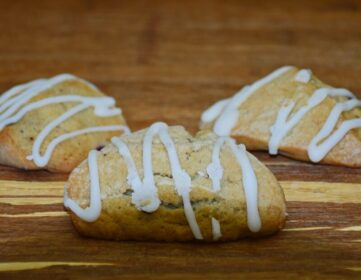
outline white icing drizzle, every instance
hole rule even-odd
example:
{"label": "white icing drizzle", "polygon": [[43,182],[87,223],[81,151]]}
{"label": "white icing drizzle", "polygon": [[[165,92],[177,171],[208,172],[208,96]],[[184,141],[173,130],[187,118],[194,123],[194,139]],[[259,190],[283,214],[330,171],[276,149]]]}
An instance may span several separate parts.
{"label": "white icing drizzle", "polygon": [[[133,191],[132,196],[132,202],[136,207],[139,210],[149,213],[156,211],[161,203],[158,197],[157,189],[154,182],[154,177],[149,178],[149,174],[147,179],[144,175],[144,180],[142,181],[137,171],[136,166],[129,150],[127,146],[121,139],[116,137],[112,138],[112,142],[118,149],[119,154],[122,156],[126,163],[128,169],[128,173],[127,180]],[[143,174],[146,174],[145,170]],[[147,170],[147,175],[149,172]]]}
{"label": "white icing drizzle", "polygon": [[261,228],[261,221],[258,209],[258,185],[257,178],[255,174],[249,159],[246,153],[245,146],[240,144],[238,147],[234,139],[227,137],[219,137],[214,146],[212,154],[212,161],[207,168],[207,172],[212,181],[213,185],[212,187],[215,192],[220,191],[220,181],[223,176],[223,169],[220,162],[220,150],[224,143],[227,143],[231,148],[241,168],[242,172],[242,179],[246,202],[247,210],[247,220],[248,228],[253,232],[258,232]]}
{"label": "white icing drizzle", "polygon": [[[345,111],[348,111],[356,107],[361,107],[361,101],[356,99],[351,99],[351,100],[341,103],[336,104],[330,113],[324,125],[317,135],[312,139],[308,148],[308,154],[310,159],[314,162],[318,162],[323,159],[330,150],[352,129],[361,127],[361,118],[358,118],[344,121],[338,128],[338,129],[331,134],[335,127],[341,113]],[[317,144],[324,139],[325,139],[321,144]]]}
{"label": "white icing drizzle", "polygon": [[89,152],[88,159],[89,172],[90,190],[90,206],[84,209],[79,206],[74,200],[68,197],[67,191],[65,188],[64,197],[64,206],[68,208],[81,219],[88,222],[92,222],[96,221],[99,217],[101,213],[102,204],[101,203],[101,197],[99,179],[98,169],[97,162],[97,150],[93,150]]}
{"label": "white icing drizzle", "polygon": [[215,241],[222,237],[221,228],[219,221],[213,217],[211,218],[212,230],[213,240],[215,240]]}
{"label": "white icing drizzle", "polygon": [[228,98],[229,99],[224,99],[219,101],[212,105],[212,106],[202,113],[201,117],[201,121],[204,123],[208,123],[214,121],[222,112],[229,102],[231,100]]}
{"label": "white icing drizzle", "polygon": [[295,76],[295,81],[303,83],[308,83],[311,79],[312,75],[312,71],[309,69],[300,69]]}
{"label": "white icing drizzle", "polygon": [[42,167],[46,165],[49,161],[54,150],[56,146],[62,142],[80,135],[91,133],[110,131],[122,131],[126,134],[130,133],[129,127],[122,125],[110,125],[108,126],[100,126],[90,127],[74,131],[69,133],[63,134],[53,139],[48,145],[44,154],[42,156],[40,153],[40,149],[43,138],[39,135],[34,143],[32,155],[27,156],[27,160],[33,160],[38,166]]}
{"label": "white icing drizzle", "polygon": [[277,154],[279,145],[288,132],[298,124],[305,115],[305,114],[325,100],[327,96],[342,96],[351,98],[351,100],[341,103],[337,103],[331,112],[323,127],[317,135],[312,139],[308,149],[308,154],[311,161],[318,162],[343,138],[348,131],[359,126],[359,119],[349,120],[343,123],[340,128],[321,144],[318,145],[319,142],[327,137],[333,130],[341,113],[360,105],[360,101],[357,100],[351,92],[345,89],[329,88],[320,88],[314,92],[312,96],[308,100],[307,104],[302,107],[290,117],[290,114],[295,106],[295,101],[290,101],[288,105],[282,106],[278,113],[275,123],[270,129],[271,134],[268,145],[270,154]]}
{"label": "white icing drizzle", "polygon": [[270,131],[271,135],[269,141],[269,153],[274,155],[278,153],[278,148],[282,140],[286,135],[304,116],[308,112],[313,108],[319,104],[325,99],[327,95],[323,94],[315,94],[309,99],[307,104],[299,109],[292,117],[288,117],[296,104],[294,101],[290,100],[288,104],[284,106],[282,106],[278,113],[276,120],[273,126],[271,126]]}
{"label": "white icing drizzle", "polygon": [[220,160],[220,150],[223,144],[226,140],[226,138],[225,137],[221,137],[219,138],[218,138],[213,148],[212,155],[212,161],[207,167],[207,173],[212,182],[212,188],[214,192],[216,192],[220,191],[221,187],[220,185],[222,177],[223,177],[223,169]]}
{"label": "white icing drizzle", "polygon": [[174,144],[168,133],[168,126],[164,123],[154,123],[148,130],[144,138],[143,147],[143,164],[144,176],[143,181],[141,181],[130,153],[127,147],[120,138],[113,138],[112,141],[117,147],[119,152],[123,157],[127,165],[128,171],[128,184],[133,188],[132,201],[138,209],[147,212],[153,212],[157,210],[160,204],[160,202],[155,184],[152,163],[152,144],[154,136],[158,134],[161,141],[164,145],[168,154],[168,158],[170,163],[172,176],[177,193],[182,197],[185,214],[193,234],[196,239],[203,239],[202,235],[191,204],[189,195],[191,188],[191,177],[181,168],[176,149]]}
{"label": "white icing drizzle", "polygon": [[73,102],[80,103],[49,123],[40,133],[35,140],[32,149],[32,154],[26,157],[29,160],[33,160],[36,165],[43,168],[49,161],[53,151],[58,144],[69,139],[83,134],[108,131],[120,131],[129,132],[129,128],[122,125],[114,125],[90,127],[64,134],[52,140],[46,149],[44,155],[39,154],[42,144],[51,131],[62,123],[76,114],[90,107],[93,107],[95,115],[101,117],[109,117],[120,114],[121,110],[115,107],[115,100],[110,97],[90,97],[75,95],[65,95],[45,98],[28,104],[26,104],[30,99],[38,95],[56,85],[67,80],[79,80],[96,90],[95,86],[86,81],[69,74],[62,74],[52,78],[36,80],[22,85],[15,86],[0,96],[0,131],[6,126],[17,122],[23,118],[28,112],[53,104],[69,102]]}
{"label": "white icing drizzle", "polygon": [[213,130],[217,135],[222,136],[227,136],[231,134],[231,131],[236,124],[239,117],[238,107],[249,98],[252,94],[265,85],[275,79],[294,68],[289,66],[285,66],[276,70],[265,77],[253,83],[252,85],[244,87],[231,98],[230,99],[222,100],[216,103],[203,113],[202,117],[202,121],[206,123],[215,120]]}
{"label": "white icing drizzle", "polygon": [[[209,177],[212,181],[212,188],[214,192],[218,192],[221,188],[220,184],[223,176],[223,169],[220,162],[220,151],[221,145],[217,145],[218,141],[222,138],[219,138],[213,148],[212,157],[212,161],[207,167],[207,172]],[[221,231],[221,227],[219,221],[213,217],[211,217],[211,221],[212,229],[213,240],[217,240],[222,236]]]}

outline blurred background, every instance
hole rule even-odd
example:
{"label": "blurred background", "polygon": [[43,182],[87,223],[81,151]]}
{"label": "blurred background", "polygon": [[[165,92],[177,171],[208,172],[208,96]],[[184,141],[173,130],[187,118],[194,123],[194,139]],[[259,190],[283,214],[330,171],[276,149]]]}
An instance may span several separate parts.
{"label": "blurred background", "polygon": [[4,91],[12,85],[37,78],[68,72],[92,81],[106,93],[116,97],[132,129],[142,128],[157,120],[162,120],[172,124],[182,124],[192,131],[196,132],[201,112],[216,100],[231,95],[243,85],[261,77],[280,66],[288,64],[312,69],[316,75],[326,82],[335,86],[348,88],[355,92],[361,92],[361,1],[263,1],[259,0],[239,1],[126,1],[61,0],[6,1],[0,0],[0,92]]}

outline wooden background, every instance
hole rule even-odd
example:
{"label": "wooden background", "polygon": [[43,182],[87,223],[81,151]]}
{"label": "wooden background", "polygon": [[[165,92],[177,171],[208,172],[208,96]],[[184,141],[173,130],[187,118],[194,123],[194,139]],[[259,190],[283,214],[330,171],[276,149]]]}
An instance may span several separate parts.
{"label": "wooden background", "polygon": [[[216,100],[231,95],[244,84],[261,77],[279,66],[287,64],[310,68],[323,80],[335,86],[349,88],[361,97],[361,1],[254,1],[82,1],[78,0],[46,1],[30,1],[0,0],[0,93],[15,84],[41,77],[47,77],[67,71],[94,82],[105,92],[117,98],[132,130],[136,130],[160,120],[173,124],[182,124],[192,132],[196,132],[201,112]],[[184,279],[188,278],[215,279],[251,277],[255,279],[282,277],[361,279],[361,170],[315,165],[293,161],[282,157],[271,158],[266,153],[255,153],[274,172],[284,187],[288,201],[288,220],[285,230],[270,238],[212,245],[198,244],[169,244],[141,242],[111,242],[79,238],[62,208],[62,186],[68,175],[43,172],[25,172],[6,167],[0,167],[0,279],[57,279],[108,279],[116,277],[123,279]]]}

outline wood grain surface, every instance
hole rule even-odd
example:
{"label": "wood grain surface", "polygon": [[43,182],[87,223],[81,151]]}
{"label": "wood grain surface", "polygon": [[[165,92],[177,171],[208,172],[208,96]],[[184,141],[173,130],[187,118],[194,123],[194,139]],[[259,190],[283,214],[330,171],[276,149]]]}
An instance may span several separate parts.
{"label": "wood grain surface", "polygon": [[[296,1],[97,1],[86,0],[37,1],[0,0],[0,93],[15,84],[64,72],[74,73],[95,83],[106,93],[115,97],[122,108],[132,130],[137,130],[159,120],[172,124],[182,124],[192,132],[196,132],[201,112],[214,101],[231,95],[243,85],[261,77],[279,66],[289,64],[313,69],[314,73],[323,80],[335,86],[348,88],[361,98],[361,1],[328,0]],[[0,279],[171,279],[233,279],[240,278],[267,279],[281,278],[332,279],[361,279],[361,170],[304,163],[281,157],[271,157],[264,153],[255,153],[276,175],[285,190],[289,215],[285,229],[278,234],[269,238],[210,245],[195,243],[111,242],[78,237],[62,207],[62,188],[68,174],[53,174],[43,171],[27,172],[0,165]]]}

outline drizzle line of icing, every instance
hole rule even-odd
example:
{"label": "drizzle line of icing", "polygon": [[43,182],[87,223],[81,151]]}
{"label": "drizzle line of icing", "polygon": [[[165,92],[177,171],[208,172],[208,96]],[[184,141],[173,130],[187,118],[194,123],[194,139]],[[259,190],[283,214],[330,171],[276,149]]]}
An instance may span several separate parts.
{"label": "drizzle line of icing", "polygon": [[120,114],[121,110],[115,107],[115,100],[110,97],[90,97],[74,95],[66,95],[46,98],[27,104],[30,99],[38,95],[56,85],[67,80],[79,80],[96,90],[96,87],[88,82],[68,74],[62,74],[52,78],[36,80],[22,85],[15,86],[0,96],[0,131],[6,126],[17,122],[23,118],[27,113],[45,106],[58,103],[71,102],[81,103],[73,107],[63,114],[48,124],[35,139],[32,149],[32,154],[26,157],[29,160],[33,160],[36,165],[43,168],[49,161],[53,151],[58,144],[69,139],[83,134],[108,131],[122,131],[129,132],[128,127],[121,125],[114,125],[91,127],[74,131],[69,133],[64,134],[52,140],[46,149],[44,155],[40,155],[40,149],[43,142],[50,132],[56,127],[66,120],[78,113],[93,106],[95,115],[101,117],[108,117]]}
{"label": "drizzle line of icing", "polygon": [[[352,98],[350,101],[352,101],[353,107],[343,105],[346,103],[337,103],[331,112],[326,122],[320,132],[312,139],[308,149],[309,159],[314,162],[320,161],[342,138],[353,126],[346,126],[337,133],[338,141],[334,141],[334,137],[332,141],[325,141],[319,147],[317,144],[331,133],[337,122],[339,115],[344,111],[349,110],[357,106],[358,103],[351,92],[345,89],[327,88],[320,88],[314,92],[312,96],[308,99],[307,104],[302,107],[290,117],[292,111],[296,104],[294,101],[290,101],[288,105],[282,106],[278,113],[275,123],[270,129],[271,135],[269,141],[269,154],[278,154],[278,148],[282,140],[292,128],[294,128],[308,112],[325,100],[327,96],[342,96]],[[354,125],[356,120],[358,119],[346,121]],[[344,128],[349,128],[348,131]],[[327,130],[327,133],[323,132]]]}
{"label": "drizzle line of icing", "polygon": [[[361,107],[361,101],[356,99],[351,99],[351,100],[341,103],[336,104],[329,115],[327,120],[322,128],[318,133],[312,140],[308,148],[308,153],[309,157],[313,162],[317,162],[323,159],[330,150],[352,129],[361,127],[361,118],[358,118],[344,121],[338,128],[338,129],[331,134],[335,127],[338,119],[342,112],[351,110],[356,107]],[[324,139],[325,139],[321,144],[317,144]]]}
{"label": "drizzle line of icing", "polygon": [[219,221],[213,217],[211,219],[212,230],[213,240],[215,240],[215,241],[222,237],[221,228]]}
{"label": "drizzle line of icing", "polygon": [[216,192],[220,190],[220,181],[223,175],[223,169],[220,162],[220,151],[222,146],[226,143],[230,146],[241,168],[242,172],[242,178],[245,197],[247,209],[247,220],[248,228],[253,232],[258,232],[261,228],[261,221],[258,209],[258,185],[257,178],[255,174],[249,159],[246,153],[244,145],[237,145],[234,139],[227,137],[219,137],[214,146],[212,156],[212,161],[207,168],[207,172],[212,181],[213,185],[213,190]]}
{"label": "drizzle line of icing", "polygon": [[230,99],[224,99],[217,102],[204,112],[202,113],[201,120],[204,123],[208,123],[213,121],[219,116],[230,101]]}
{"label": "drizzle line of icing", "polygon": [[312,71],[308,69],[302,69],[298,71],[294,79],[295,81],[303,83],[308,83],[311,79],[312,75]]}
{"label": "drizzle line of icing", "polygon": [[207,123],[207,122],[215,120],[213,129],[216,134],[220,136],[226,136],[230,135],[231,131],[235,125],[237,121],[239,116],[238,107],[249,98],[252,94],[265,85],[275,79],[281,76],[285,73],[293,68],[289,66],[285,66],[276,70],[265,77],[255,82],[251,85],[244,87],[231,98],[230,99],[222,100],[218,102],[207,110],[202,114],[202,122]]}
{"label": "drizzle line of icing", "polygon": [[90,184],[90,202],[89,207],[84,209],[79,206],[73,199],[69,198],[66,189],[64,193],[64,206],[70,209],[80,218],[85,221],[89,222],[93,222],[97,220],[100,215],[102,206],[101,203],[101,196],[99,182],[99,178],[97,160],[97,150],[91,150],[88,155],[89,178]]}

